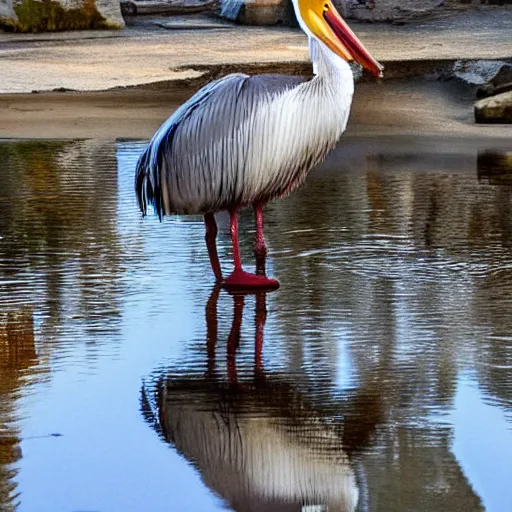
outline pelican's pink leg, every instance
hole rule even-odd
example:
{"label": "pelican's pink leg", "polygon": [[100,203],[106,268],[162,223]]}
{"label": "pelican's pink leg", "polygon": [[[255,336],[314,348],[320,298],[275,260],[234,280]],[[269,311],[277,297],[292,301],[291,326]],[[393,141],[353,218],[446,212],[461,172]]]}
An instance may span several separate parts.
{"label": "pelican's pink leg", "polygon": [[233,247],[234,269],[231,275],[226,278],[223,283],[227,287],[233,289],[244,289],[259,288],[274,289],[279,286],[278,280],[270,279],[265,276],[253,274],[246,272],[242,269],[238,241],[238,210],[236,209],[230,211],[230,229]]}
{"label": "pelican's pink leg", "polygon": [[256,270],[257,274],[261,275],[265,275],[266,271],[266,264],[267,248],[264,235],[263,228],[263,205],[259,204],[255,204],[254,207],[256,222],[255,252],[256,264]]}
{"label": "pelican's pink leg", "polygon": [[217,229],[217,225],[215,219],[214,214],[210,213],[204,214],[204,219],[206,230],[205,238],[209,256],[211,265],[217,282],[222,282],[222,274],[217,251],[216,243]]}

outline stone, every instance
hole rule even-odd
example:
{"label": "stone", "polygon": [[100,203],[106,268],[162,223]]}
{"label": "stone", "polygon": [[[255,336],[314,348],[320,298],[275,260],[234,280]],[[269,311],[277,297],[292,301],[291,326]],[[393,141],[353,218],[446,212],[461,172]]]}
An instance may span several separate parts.
{"label": "stone", "polygon": [[[343,17],[365,21],[406,21],[429,14],[437,7],[443,4],[443,0],[333,0],[334,4]],[[220,0],[220,16],[240,23],[254,25],[286,25],[293,26],[297,24],[291,0]]]}
{"label": "stone", "polygon": [[512,91],[508,91],[488,98],[482,99],[476,102],[474,108],[475,121],[478,123],[501,123],[512,124]]}
{"label": "stone", "polygon": [[218,14],[222,17],[242,24],[251,25],[279,25],[296,26],[297,22],[291,0],[221,0]]}
{"label": "stone", "polygon": [[485,98],[506,92],[512,91],[512,82],[508,83],[502,84],[495,86],[491,84],[487,84],[482,86],[477,89],[476,94],[477,99]]}
{"label": "stone", "polygon": [[512,63],[504,63],[504,64],[499,71],[493,78],[491,82],[492,86],[498,87],[504,85],[508,83],[512,83]]}
{"label": "stone", "polygon": [[454,64],[452,76],[470,85],[479,85],[490,84],[494,86],[500,85],[512,80],[512,65],[502,61],[496,60],[480,60],[476,61],[458,61]]}
{"label": "stone", "polygon": [[256,0],[245,2],[238,21],[244,24],[253,25],[290,25],[290,14],[295,18],[293,7],[287,0]]}
{"label": "stone", "polygon": [[344,18],[348,18],[352,17],[352,12],[353,8],[357,6],[360,3],[356,0],[332,0],[335,6]]}
{"label": "stone", "polygon": [[7,30],[19,32],[47,32],[69,30],[92,29],[117,29],[126,26],[121,13],[119,0],[0,0],[0,26]]}
{"label": "stone", "polygon": [[379,21],[396,22],[404,22],[428,15],[435,9],[443,5],[445,0],[333,0],[335,5],[345,17],[363,21],[375,22]]}
{"label": "stone", "polygon": [[[344,18],[370,22],[390,22],[399,24],[408,22],[438,14],[445,14],[449,12],[458,12],[454,5],[461,3],[471,3],[471,0],[467,2],[454,0],[449,1],[441,0],[331,0]],[[296,26],[297,22],[293,11],[292,0],[219,0],[219,7],[218,14],[222,17],[240,23],[254,25],[282,25]],[[496,3],[512,3],[512,0],[496,0]],[[472,6],[465,9],[472,9]]]}
{"label": "stone", "polygon": [[476,98],[479,99],[507,92],[512,89],[512,63],[496,60],[479,60],[477,61],[457,61],[454,65],[452,71],[444,78],[455,78],[470,86],[479,86],[476,90]]}

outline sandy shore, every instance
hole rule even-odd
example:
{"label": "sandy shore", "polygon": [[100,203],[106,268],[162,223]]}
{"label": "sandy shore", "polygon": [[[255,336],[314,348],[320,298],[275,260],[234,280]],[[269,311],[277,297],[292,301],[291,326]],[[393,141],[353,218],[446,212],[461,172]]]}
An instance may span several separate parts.
{"label": "sandy shore", "polygon": [[[158,87],[142,87],[133,89],[90,93],[48,93],[24,95],[0,95],[0,138],[143,138],[150,138],[158,127],[187,96],[193,93],[195,86],[177,91],[164,86]],[[473,120],[471,91],[454,83],[413,79],[403,79],[378,83],[359,83],[356,88],[351,118],[347,135],[405,135],[420,134],[453,137],[488,137],[512,140],[512,125],[475,125]]]}

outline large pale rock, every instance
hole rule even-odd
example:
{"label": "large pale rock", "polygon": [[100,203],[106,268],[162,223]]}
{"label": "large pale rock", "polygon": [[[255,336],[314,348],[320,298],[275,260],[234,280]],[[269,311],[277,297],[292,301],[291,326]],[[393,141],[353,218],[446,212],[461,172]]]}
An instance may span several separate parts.
{"label": "large pale rock", "polygon": [[510,91],[477,101],[474,108],[475,120],[478,123],[503,123],[512,124],[512,91]]}
{"label": "large pale rock", "polygon": [[24,32],[37,32],[71,30],[121,28],[125,25],[121,13],[119,0],[0,0],[0,25],[8,30]]}

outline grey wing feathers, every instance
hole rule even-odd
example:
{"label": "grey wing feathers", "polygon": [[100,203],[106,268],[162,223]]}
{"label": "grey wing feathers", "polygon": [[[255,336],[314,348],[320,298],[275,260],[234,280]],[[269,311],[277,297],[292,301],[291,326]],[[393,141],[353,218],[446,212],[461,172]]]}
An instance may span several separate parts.
{"label": "grey wing feathers", "polygon": [[232,74],[210,83],[201,89],[176,111],[157,131],[138,161],[135,184],[139,206],[143,214],[147,213],[148,205],[152,205],[160,218],[166,213],[196,213],[220,208],[229,197],[236,202],[236,191],[240,188],[237,181],[243,178],[244,153],[249,149],[251,130],[238,129],[243,125],[251,122],[251,117],[259,103],[298,85],[305,80],[301,77],[274,75],[259,75],[250,77],[244,74]]}
{"label": "grey wing feathers", "polygon": [[181,121],[191,114],[197,107],[201,105],[219,88],[224,84],[244,79],[246,75],[237,75],[228,76],[215,81],[211,82],[201,89],[175,111],[157,131],[140,157],[136,166],[135,187],[139,206],[144,216],[147,214],[148,205],[152,205],[160,219],[163,214],[163,206],[161,180],[161,172],[164,156],[168,151],[173,139],[175,132]]}

